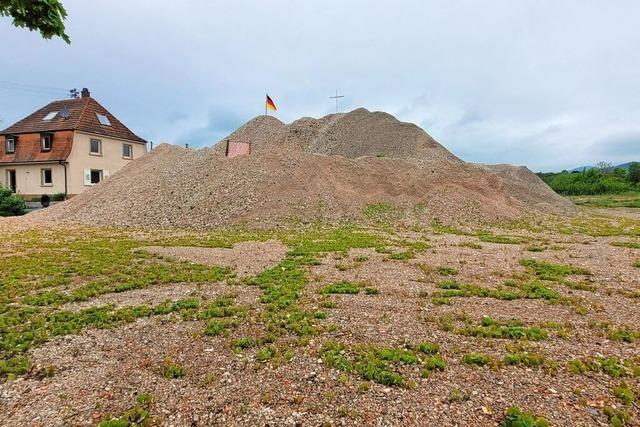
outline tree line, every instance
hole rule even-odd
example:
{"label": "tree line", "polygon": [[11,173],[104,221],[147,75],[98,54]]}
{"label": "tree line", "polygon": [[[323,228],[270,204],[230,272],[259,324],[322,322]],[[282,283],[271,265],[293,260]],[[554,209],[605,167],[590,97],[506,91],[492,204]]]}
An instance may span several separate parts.
{"label": "tree line", "polygon": [[558,173],[538,173],[538,176],[550,186],[555,191],[560,194],[567,195],[583,195],[616,194],[634,191],[640,191],[640,163],[636,162],[631,163],[628,170],[621,168],[615,168],[612,164],[605,162],[599,162],[594,168],[570,172],[565,170]]}

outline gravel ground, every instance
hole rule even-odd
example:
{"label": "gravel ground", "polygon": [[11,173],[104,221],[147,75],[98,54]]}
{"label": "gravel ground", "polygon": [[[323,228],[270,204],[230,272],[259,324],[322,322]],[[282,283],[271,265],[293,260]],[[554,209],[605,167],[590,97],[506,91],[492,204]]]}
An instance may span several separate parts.
{"label": "gravel ground", "polygon": [[284,257],[288,248],[276,239],[264,242],[241,242],[235,245],[231,249],[217,248],[175,247],[158,247],[150,246],[144,247],[145,251],[165,257],[170,257],[205,265],[222,266],[232,267],[238,277],[252,276],[279,263]]}
{"label": "gravel ground", "polygon": [[[41,379],[25,377],[0,384],[0,425],[25,426],[93,425],[107,413],[120,414],[131,407],[137,393],[148,392],[156,398],[150,410],[166,426],[251,425],[369,425],[373,426],[416,425],[498,426],[505,408],[514,404],[547,418],[555,426],[587,426],[608,425],[601,408],[606,405],[621,406],[610,390],[621,381],[597,372],[578,376],[567,371],[566,362],[576,357],[603,355],[628,358],[640,355],[639,344],[611,340],[589,324],[604,321],[640,329],[639,300],[622,296],[617,291],[640,291],[640,276],[631,263],[640,257],[640,250],[609,245],[620,238],[554,235],[549,233],[534,236],[561,245],[562,249],[528,252],[527,245],[486,243],[469,236],[429,235],[431,248],[404,262],[389,259],[389,255],[366,249],[352,250],[346,255],[329,253],[307,271],[311,279],[300,301],[305,309],[315,310],[326,297],[318,293],[320,287],[339,280],[362,282],[379,290],[378,295],[330,295],[337,307],[324,309],[328,316],[320,324],[334,325],[294,350],[291,360],[280,363],[257,363],[255,348],[234,353],[229,344],[236,338],[261,335],[263,309],[259,287],[211,283],[199,286],[175,284],[109,295],[66,307],[73,309],[110,303],[119,307],[198,295],[209,298],[234,292],[238,303],[249,307],[249,319],[223,336],[202,336],[202,321],[169,321],[163,317],[146,318],[113,330],[87,330],[79,334],[59,337],[29,352],[36,366],[55,366],[55,376]],[[459,271],[454,280],[491,287],[524,270],[518,261],[526,257],[589,268],[595,291],[573,290],[561,285],[549,285],[565,296],[579,296],[587,307],[597,306],[581,315],[573,307],[534,300],[505,301],[486,298],[454,298],[451,305],[433,305],[429,296],[446,277],[436,271],[439,266],[455,267]],[[447,368],[422,379],[418,368],[404,367],[401,372],[416,383],[410,389],[371,383],[365,391],[357,374],[345,374],[322,365],[318,351],[329,338],[353,345],[363,343],[394,347],[426,340],[439,343]],[[467,366],[460,361],[469,352],[482,352],[501,360],[510,340],[474,338],[443,330],[436,319],[448,313],[476,324],[486,315],[500,320],[519,319],[528,325],[549,321],[572,324],[564,337],[553,334],[548,339],[528,344],[559,364],[557,374],[551,376],[542,369],[513,366],[496,368]],[[153,248],[161,254],[205,263],[230,262],[247,272],[273,265],[283,256],[284,246],[274,242],[237,244],[233,249]],[[157,369],[167,357],[185,367],[186,376],[172,380],[165,378]],[[638,425],[638,407],[625,408],[633,416],[629,425]],[[640,378],[625,378],[630,387],[640,391]],[[459,246],[469,240],[483,245],[481,249]],[[466,398],[450,399],[456,389]],[[409,230],[402,237],[413,237]]]}

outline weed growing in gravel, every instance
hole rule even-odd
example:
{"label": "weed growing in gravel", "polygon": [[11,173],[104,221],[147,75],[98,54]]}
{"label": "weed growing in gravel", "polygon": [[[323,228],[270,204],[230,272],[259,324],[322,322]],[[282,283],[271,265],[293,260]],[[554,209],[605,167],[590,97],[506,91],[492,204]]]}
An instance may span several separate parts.
{"label": "weed growing in gravel", "polygon": [[183,377],[185,374],[184,368],[180,365],[174,362],[170,359],[166,359],[161,367],[161,371],[163,376],[169,379],[175,379]]}
{"label": "weed growing in gravel", "polygon": [[431,226],[435,232],[444,234],[463,235],[470,235],[470,233],[457,228],[451,226],[447,226],[442,224],[439,219],[435,219],[431,222]]}
{"label": "weed growing in gravel", "polygon": [[462,389],[456,387],[452,390],[451,391],[446,399],[447,404],[448,403],[458,403],[468,401],[471,399],[471,395],[467,392],[462,390]]}
{"label": "weed growing in gravel", "polygon": [[482,353],[473,352],[464,356],[462,360],[465,364],[480,366],[484,366],[489,364],[493,361],[491,357]]}
{"label": "weed growing in gravel", "polygon": [[466,242],[463,242],[458,245],[458,246],[463,247],[467,247],[473,249],[479,250],[482,249],[482,245],[481,244],[470,241]]}
{"label": "weed growing in gravel", "polygon": [[492,298],[501,300],[530,299],[541,299],[553,302],[563,301],[561,295],[556,291],[540,283],[534,282],[507,281],[504,286],[499,286],[494,289],[487,288],[476,285],[457,282],[453,280],[446,280],[439,283],[437,287],[443,290],[432,293],[432,301],[437,304],[436,299],[446,303],[447,299],[454,297],[469,297]]}
{"label": "weed growing in gravel", "polygon": [[544,417],[540,417],[528,412],[523,412],[518,406],[511,406],[506,411],[504,420],[502,424],[503,427],[549,427],[550,425],[548,421]]}
{"label": "weed growing in gravel", "polygon": [[320,302],[320,306],[323,308],[329,308],[327,309],[335,308],[338,306],[337,302],[334,301],[329,299],[325,299]]}
{"label": "weed growing in gravel", "polygon": [[607,335],[610,340],[617,341],[623,341],[629,343],[634,343],[638,339],[640,339],[640,330],[634,329],[627,325],[617,328],[613,326],[606,328]]}
{"label": "weed growing in gravel", "polygon": [[605,416],[607,417],[609,422],[612,427],[623,427],[627,425],[630,418],[630,416],[626,411],[614,409],[613,407],[609,406],[605,406],[602,411]]}
{"label": "weed growing in gravel", "polygon": [[562,281],[567,275],[591,275],[590,271],[586,269],[569,265],[563,265],[550,263],[545,261],[541,261],[532,259],[522,259],[520,262],[521,265],[529,270],[540,280],[553,281]]}
{"label": "weed growing in gravel", "polygon": [[591,372],[602,372],[612,377],[640,376],[640,356],[633,359],[619,359],[616,357],[597,357],[593,358],[574,359],[568,362],[568,367],[570,371],[576,374],[585,374]]}
{"label": "weed growing in gravel", "polygon": [[334,341],[328,341],[320,348],[320,355],[325,365],[347,373],[355,373],[365,380],[388,385],[407,387],[410,382],[396,371],[397,367],[404,365],[415,365],[422,360],[427,377],[432,370],[445,368],[444,360],[438,355],[430,353],[425,357],[420,356],[421,351],[413,350],[419,348],[431,351],[435,348],[430,344],[423,343],[413,347],[407,348],[379,347],[362,344],[349,348],[344,344]]}
{"label": "weed growing in gravel", "polygon": [[458,270],[452,267],[446,266],[441,266],[437,267],[437,270],[440,275],[447,276],[453,276],[458,274]]}
{"label": "weed growing in gravel", "polygon": [[371,287],[366,287],[364,290],[366,295],[378,295],[380,292],[377,288]]}
{"label": "weed growing in gravel", "polygon": [[121,416],[117,418],[110,418],[99,423],[99,427],[149,427],[159,425],[161,421],[159,418],[152,417],[149,412],[151,404],[152,404],[154,399],[152,395],[148,394],[139,394],[136,398],[136,406],[126,412]]}
{"label": "weed growing in gravel", "polygon": [[17,308],[8,310],[0,314],[0,376],[11,374],[18,375],[26,372],[29,367],[28,361],[23,355],[31,346],[42,344],[52,337],[60,335],[76,334],[87,328],[94,328],[105,329],[132,322],[138,318],[175,313],[188,317],[192,317],[199,304],[197,299],[192,298],[171,302],[165,302],[155,306],[134,306],[117,309],[110,305],[94,307],[74,312],[60,310],[47,313],[35,308]]}
{"label": "weed growing in gravel", "polygon": [[437,343],[429,342],[424,342],[420,343],[415,346],[415,350],[421,353],[427,354],[431,355],[436,354],[439,352],[439,346]]}
{"label": "weed growing in gravel", "polygon": [[440,354],[433,354],[435,355],[428,356],[424,359],[423,364],[424,368],[422,374],[423,378],[428,378],[433,370],[438,370],[443,371],[446,367],[446,363]]}
{"label": "weed growing in gravel", "polygon": [[392,205],[387,203],[368,204],[363,211],[364,216],[370,220],[376,223],[383,224],[388,223],[393,220],[397,218],[399,214],[398,209]]}
{"label": "weed growing in gravel", "polygon": [[640,242],[626,241],[616,241],[611,243],[612,246],[622,247],[636,249],[640,249]]}
{"label": "weed growing in gravel", "polygon": [[517,340],[541,340],[548,338],[548,332],[544,329],[537,326],[527,327],[517,320],[512,320],[504,322],[497,321],[488,316],[484,316],[480,326],[469,326],[459,329],[457,333],[464,335],[482,338],[503,338]]}
{"label": "weed growing in gravel", "polygon": [[594,292],[598,289],[595,285],[585,282],[577,282],[563,281],[562,283],[567,287],[570,289]]}
{"label": "weed growing in gravel", "polygon": [[618,385],[613,387],[613,392],[616,397],[621,400],[624,405],[630,405],[634,403],[636,399],[636,394],[631,389],[627,383],[623,382]]}
{"label": "weed growing in gravel", "polygon": [[563,234],[567,234],[580,233],[595,237],[604,236],[623,236],[636,237],[640,236],[640,221],[628,218],[619,217],[615,218],[604,216],[598,216],[592,215],[588,217],[577,217],[573,218],[568,222],[557,224],[556,230]]}
{"label": "weed growing in gravel", "polygon": [[389,259],[403,261],[407,261],[411,259],[415,258],[415,253],[411,250],[407,251],[399,252],[389,255]]}
{"label": "weed growing in gravel", "polygon": [[521,345],[515,346],[513,345],[509,345],[504,360],[505,365],[524,365],[528,367],[540,367],[545,363],[545,359],[544,355],[536,353]]}
{"label": "weed growing in gravel", "polygon": [[347,281],[340,281],[325,286],[319,289],[319,292],[325,294],[358,294],[361,289],[361,285],[357,284]]}
{"label": "weed growing in gravel", "polygon": [[631,265],[636,268],[640,268],[640,259],[637,260]]}

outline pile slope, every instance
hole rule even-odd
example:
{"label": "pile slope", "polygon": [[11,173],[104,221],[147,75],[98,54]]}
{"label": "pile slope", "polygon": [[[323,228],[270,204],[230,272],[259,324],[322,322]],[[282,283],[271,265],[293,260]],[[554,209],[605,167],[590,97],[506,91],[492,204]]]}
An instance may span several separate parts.
{"label": "pile slope", "polygon": [[559,195],[554,191],[541,179],[534,173],[525,166],[515,166],[507,164],[498,164],[494,165],[486,165],[487,168],[502,179],[511,195],[519,200],[525,205],[543,212],[558,213],[576,213],[579,208],[568,199]]}
{"label": "pile slope", "polygon": [[283,224],[290,220],[313,221],[332,221],[362,218],[369,204],[393,204],[397,216],[428,223],[435,219],[448,223],[513,219],[549,208],[554,212],[570,212],[573,207],[534,187],[542,182],[526,187],[527,177],[515,174],[518,181],[506,185],[502,176],[509,178],[501,169],[494,173],[492,168],[462,162],[417,126],[402,123],[386,113],[373,113],[360,109],[349,113],[329,115],[320,119],[304,118],[287,125],[272,117],[263,116],[253,119],[223,140],[252,142],[252,155],[228,159],[224,154],[224,144],[199,150],[192,150],[170,145],[162,145],[87,192],[39,214],[51,220],[97,225],[204,228],[243,224],[266,227]]}

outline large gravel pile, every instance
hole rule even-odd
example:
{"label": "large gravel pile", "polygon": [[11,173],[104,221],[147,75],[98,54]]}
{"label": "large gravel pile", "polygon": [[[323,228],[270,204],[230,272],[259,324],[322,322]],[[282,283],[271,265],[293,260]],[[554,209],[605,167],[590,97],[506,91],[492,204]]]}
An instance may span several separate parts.
{"label": "large gravel pile", "polygon": [[[573,206],[553,196],[544,183],[526,169],[513,175],[507,167],[489,167],[462,162],[417,126],[399,122],[390,115],[359,109],[349,113],[329,115],[320,119],[304,118],[287,125],[272,117],[256,117],[222,141],[252,142],[252,155],[230,159],[224,156],[224,143],[212,148],[194,150],[163,144],[139,160],[134,161],[99,185],[67,202],[40,213],[44,218],[88,224],[160,227],[212,227],[243,223],[253,225],[274,226],[293,219],[306,221],[323,220],[358,219],[369,204],[388,203],[397,206],[399,212],[427,223],[436,218],[444,222],[487,221],[519,218],[528,213],[542,211],[559,213],[572,212]],[[506,185],[503,177],[509,180],[514,175],[514,182]]]}
{"label": "large gravel pile", "polygon": [[486,167],[502,179],[509,193],[522,202],[526,206],[545,212],[558,213],[566,212],[569,213],[578,211],[578,207],[568,199],[559,195],[547,185],[534,173],[524,166],[515,166],[507,164],[486,165]]}

